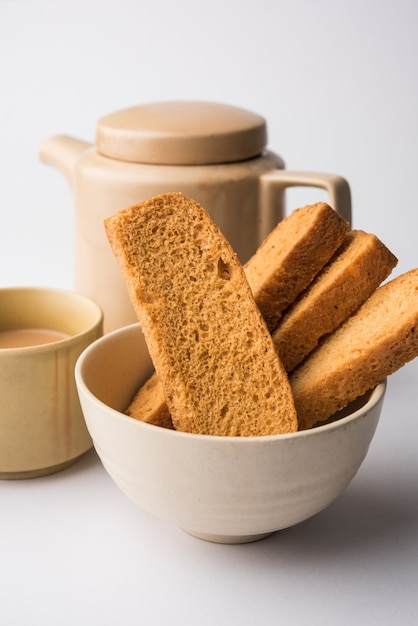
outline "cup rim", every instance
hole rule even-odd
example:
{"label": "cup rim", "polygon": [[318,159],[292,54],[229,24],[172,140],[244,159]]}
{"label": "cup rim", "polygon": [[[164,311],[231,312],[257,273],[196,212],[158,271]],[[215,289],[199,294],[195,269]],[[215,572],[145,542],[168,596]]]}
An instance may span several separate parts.
{"label": "cup rim", "polygon": [[[0,348],[1,354],[14,354],[36,352],[48,351],[54,348],[58,348],[82,339],[93,331],[99,325],[103,325],[103,312],[100,306],[90,298],[76,291],[51,286],[29,285],[0,287],[0,295],[7,293],[28,293],[32,292],[54,294],[61,295],[72,298],[85,303],[91,310],[93,314],[93,318],[89,325],[79,332],[50,342],[26,346],[10,347]],[[21,328],[17,325],[16,329]]]}

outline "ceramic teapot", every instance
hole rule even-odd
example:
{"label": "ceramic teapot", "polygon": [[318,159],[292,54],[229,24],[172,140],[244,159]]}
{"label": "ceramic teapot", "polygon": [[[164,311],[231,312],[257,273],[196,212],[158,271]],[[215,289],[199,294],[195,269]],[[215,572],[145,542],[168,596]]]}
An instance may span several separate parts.
{"label": "ceramic teapot", "polygon": [[135,322],[136,317],[104,230],[103,219],[131,205],[166,192],[180,192],[197,201],[205,208],[232,245],[242,263],[246,262],[266,236],[284,216],[284,188],[291,186],[310,186],[326,189],[329,195],[329,204],[347,220],[351,221],[351,202],[349,185],[342,177],[329,174],[287,171],[281,157],[267,149],[267,124],[262,116],[238,107],[218,103],[194,101],[143,104],[107,115],[98,121],[96,131],[96,145],[67,136],[52,137],[43,144],[40,151],[40,159],[59,168],[67,178],[75,196],[75,269],[74,286],[77,291],[93,299],[104,311],[104,332]]}

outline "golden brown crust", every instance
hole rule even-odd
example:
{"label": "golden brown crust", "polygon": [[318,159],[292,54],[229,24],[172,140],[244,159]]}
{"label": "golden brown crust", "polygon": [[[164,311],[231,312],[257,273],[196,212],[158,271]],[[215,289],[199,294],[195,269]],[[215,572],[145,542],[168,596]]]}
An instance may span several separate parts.
{"label": "golden brown crust", "polygon": [[124,210],[105,221],[105,228],[142,328],[175,428],[183,431],[206,434],[247,436],[291,432],[297,429],[296,413],[287,376],[275,350],[271,337],[254,300],[243,270],[232,248],[200,205],[180,194],[166,194]]}
{"label": "golden brown crust", "polygon": [[273,335],[273,340],[286,370],[290,373],[318,344],[320,339],[333,331],[362,304],[390,273],[397,263],[397,259],[375,235],[358,230],[353,230],[348,233],[339,249],[331,260],[298,299],[285,313]]}
{"label": "golden brown crust", "polygon": [[268,236],[244,267],[246,275],[255,299],[270,331],[275,329],[283,312],[311,282],[317,274],[330,259],[342,242],[350,225],[330,207],[325,203],[320,202],[297,209],[282,221],[277,226]]}
{"label": "golden brown crust", "polygon": [[418,355],[418,269],[414,269],[392,280],[378,288],[358,310],[339,328],[325,339],[292,374],[290,380],[297,410],[300,429],[305,429],[327,419],[350,402],[370,389]]}

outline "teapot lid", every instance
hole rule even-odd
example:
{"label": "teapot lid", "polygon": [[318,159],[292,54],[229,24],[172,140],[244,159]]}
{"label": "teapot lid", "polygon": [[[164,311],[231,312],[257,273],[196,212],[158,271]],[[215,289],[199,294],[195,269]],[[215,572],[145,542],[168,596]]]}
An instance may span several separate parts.
{"label": "teapot lid", "polygon": [[96,145],[98,152],[104,156],[124,161],[153,164],[182,165],[199,165],[235,162],[254,157],[260,154],[267,144],[267,129],[265,119],[259,115],[235,106],[203,101],[169,101],[141,105],[122,110],[105,116],[98,121],[96,133]]}

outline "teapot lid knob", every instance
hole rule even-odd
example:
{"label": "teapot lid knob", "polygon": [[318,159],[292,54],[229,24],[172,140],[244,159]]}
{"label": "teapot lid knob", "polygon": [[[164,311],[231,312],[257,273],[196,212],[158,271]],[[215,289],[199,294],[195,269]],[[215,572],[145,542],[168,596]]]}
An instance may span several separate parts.
{"label": "teapot lid knob", "polygon": [[129,162],[174,165],[203,165],[234,162],[252,158],[260,154],[267,144],[267,128],[265,119],[259,115],[235,106],[211,102],[197,101],[169,101],[141,105],[118,111],[102,118],[97,122],[96,137],[97,152],[107,157]]}

